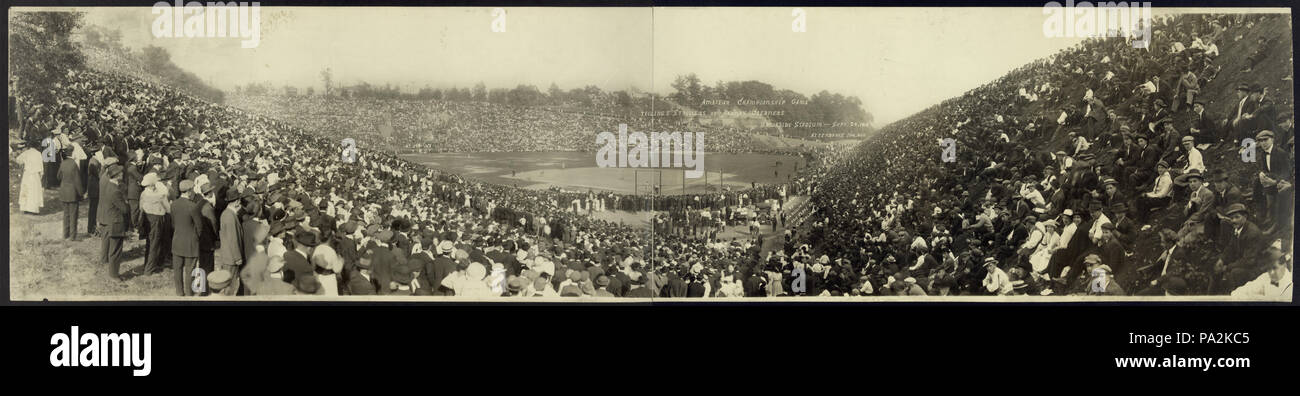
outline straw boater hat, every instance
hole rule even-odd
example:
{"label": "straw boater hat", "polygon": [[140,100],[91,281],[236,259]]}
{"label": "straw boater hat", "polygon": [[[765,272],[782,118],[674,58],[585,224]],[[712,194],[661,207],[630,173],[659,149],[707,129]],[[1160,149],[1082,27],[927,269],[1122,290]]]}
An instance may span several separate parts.
{"label": "straw boater hat", "polygon": [[229,271],[223,270],[219,270],[207,275],[207,280],[210,291],[218,292],[229,286],[232,280],[232,275]]}

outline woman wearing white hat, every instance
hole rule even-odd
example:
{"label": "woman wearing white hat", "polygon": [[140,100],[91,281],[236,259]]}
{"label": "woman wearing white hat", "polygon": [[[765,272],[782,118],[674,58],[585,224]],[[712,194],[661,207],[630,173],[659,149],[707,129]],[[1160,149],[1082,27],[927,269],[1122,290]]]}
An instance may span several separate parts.
{"label": "woman wearing white hat", "polygon": [[338,296],[338,274],[343,270],[343,259],[327,244],[321,244],[316,246],[312,253],[311,260],[315,267],[315,275],[320,284],[321,291],[316,294],[330,296]]}

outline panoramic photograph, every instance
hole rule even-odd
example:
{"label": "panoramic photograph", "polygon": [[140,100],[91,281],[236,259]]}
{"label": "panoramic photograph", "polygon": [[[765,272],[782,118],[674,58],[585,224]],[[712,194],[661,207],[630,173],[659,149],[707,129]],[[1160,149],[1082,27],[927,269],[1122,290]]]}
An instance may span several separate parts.
{"label": "panoramic photograph", "polygon": [[884,8],[752,7],[277,7],[246,3],[159,3],[151,7],[13,7],[9,17],[9,298],[14,301],[184,301],[747,302],[1076,302],[1080,301],[1291,302],[1295,195],[1292,15],[1289,9],[1116,7]]}

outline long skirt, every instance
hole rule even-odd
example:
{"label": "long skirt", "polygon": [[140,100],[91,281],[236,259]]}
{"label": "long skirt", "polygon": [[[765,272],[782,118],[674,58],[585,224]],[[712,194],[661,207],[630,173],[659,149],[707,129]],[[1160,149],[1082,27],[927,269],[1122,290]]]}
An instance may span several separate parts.
{"label": "long skirt", "polygon": [[42,184],[42,172],[38,171],[24,171],[20,188],[19,197],[20,209],[25,212],[39,213],[43,206],[44,196],[44,188]]}

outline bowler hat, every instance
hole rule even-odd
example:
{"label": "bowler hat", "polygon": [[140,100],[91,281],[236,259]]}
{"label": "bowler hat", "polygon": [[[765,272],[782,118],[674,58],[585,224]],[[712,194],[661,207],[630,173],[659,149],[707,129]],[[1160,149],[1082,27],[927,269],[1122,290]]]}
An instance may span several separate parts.
{"label": "bowler hat", "polygon": [[106,170],[106,176],[111,179],[121,176],[123,172],[123,168],[119,165],[115,164],[111,166]]}
{"label": "bowler hat", "polygon": [[315,246],[319,244],[319,239],[315,232],[309,231],[299,230],[296,234],[294,239],[296,243],[306,246]]}
{"label": "bowler hat", "polygon": [[1192,179],[1196,179],[1204,181],[1204,177],[1201,173],[1199,169],[1192,169],[1186,173],[1177,177],[1175,180],[1176,183],[1184,184],[1188,182]]}
{"label": "bowler hat", "polygon": [[227,202],[239,200],[244,198],[248,196],[248,194],[241,193],[241,192],[234,188],[228,188],[223,196],[223,201]]}
{"label": "bowler hat", "polygon": [[1230,216],[1236,213],[1246,213],[1247,210],[1244,204],[1239,203],[1235,203],[1230,205],[1224,215]]}

